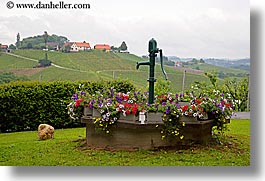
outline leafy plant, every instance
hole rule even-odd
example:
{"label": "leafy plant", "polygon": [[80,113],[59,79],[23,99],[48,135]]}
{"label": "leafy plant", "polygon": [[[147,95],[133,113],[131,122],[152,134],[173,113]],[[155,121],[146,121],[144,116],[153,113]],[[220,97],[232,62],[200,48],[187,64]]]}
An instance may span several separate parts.
{"label": "leafy plant", "polygon": [[[85,89],[87,93],[92,94],[103,89],[116,85],[124,85],[124,87],[116,88],[124,90],[127,88],[133,88],[132,84],[128,82],[111,81],[91,82],[87,81],[69,82],[65,81],[57,82],[34,82],[30,81],[26,82],[13,82],[6,84],[1,84],[0,87],[0,132],[6,132],[30,130],[36,130],[40,123],[45,123],[50,124],[57,128],[82,127],[80,120],[69,118],[68,110],[66,108],[73,94],[74,93],[81,89],[80,85],[83,85],[82,89]],[[79,112],[82,113],[82,106],[78,106]]]}

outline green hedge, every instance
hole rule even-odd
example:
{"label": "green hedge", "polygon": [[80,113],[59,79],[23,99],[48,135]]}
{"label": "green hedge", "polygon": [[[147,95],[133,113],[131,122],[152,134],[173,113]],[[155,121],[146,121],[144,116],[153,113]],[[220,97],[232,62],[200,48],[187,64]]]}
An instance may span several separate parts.
{"label": "green hedge", "polygon": [[72,95],[79,90],[80,85],[82,85],[84,91],[91,93],[107,88],[114,87],[118,91],[125,92],[135,90],[135,87],[130,82],[118,80],[116,81],[112,81],[90,82],[86,81],[70,82],[62,81],[64,82],[16,82],[0,85],[0,132],[8,132],[30,130],[36,130],[39,124],[44,123],[49,124],[57,128],[63,128],[78,127],[82,126],[81,122],[70,119],[66,109]]}

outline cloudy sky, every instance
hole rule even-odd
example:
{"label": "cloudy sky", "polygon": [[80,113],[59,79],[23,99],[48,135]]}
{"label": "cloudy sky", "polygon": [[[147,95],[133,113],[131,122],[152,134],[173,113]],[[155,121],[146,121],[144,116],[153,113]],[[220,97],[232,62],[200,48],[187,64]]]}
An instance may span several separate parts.
{"label": "cloudy sky", "polygon": [[[0,43],[7,44],[15,43],[18,31],[22,39],[29,36],[39,35],[46,31],[50,34],[54,34],[66,36],[72,41],[88,41],[92,46],[97,43],[104,43],[116,46],[120,45],[122,41],[126,42],[130,52],[139,55],[147,55],[147,43],[151,38],[155,38],[158,43],[158,47],[162,49],[165,55],[173,55],[181,57],[190,57],[203,58],[207,57],[222,58],[244,58],[250,56],[250,6],[248,0],[145,0],[133,0],[129,1],[125,0],[64,0],[64,3],[90,3],[90,9],[56,9],[41,10],[39,9],[18,9],[16,8],[8,9],[5,4],[10,0],[1,0],[0,5]],[[38,3],[40,0],[11,0],[15,3]],[[58,3],[63,0],[41,0],[45,4],[49,2]]]}

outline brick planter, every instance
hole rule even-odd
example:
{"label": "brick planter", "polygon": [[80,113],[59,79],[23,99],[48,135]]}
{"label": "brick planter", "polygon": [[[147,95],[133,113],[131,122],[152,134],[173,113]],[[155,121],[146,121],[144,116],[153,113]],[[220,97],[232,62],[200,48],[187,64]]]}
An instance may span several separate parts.
{"label": "brick planter", "polygon": [[[163,123],[158,123],[140,124],[139,121],[118,120],[115,125],[112,129],[110,134],[106,134],[102,132],[96,132],[91,116],[86,117],[82,117],[81,122],[86,124],[86,142],[88,146],[104,148],[130,149],[134,148],[143,149],[152,149],[160,147],[173,146],[178,146],[187,145],[193,142],[205,144],[211,139],[212,133],[212,120],[204,121],[190,122],[186,122],[184,129],[184,139],[180,140],[181,139],[176,138],[169,140],[162,140],[160,131],[161,131],[164,125]],[[157,128],[156,125],[160,125]]]}

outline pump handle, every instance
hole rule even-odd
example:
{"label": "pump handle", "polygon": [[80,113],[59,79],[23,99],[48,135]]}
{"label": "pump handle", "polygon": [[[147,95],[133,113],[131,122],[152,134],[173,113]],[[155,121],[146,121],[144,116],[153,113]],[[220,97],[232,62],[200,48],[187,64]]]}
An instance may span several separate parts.
{"label": "pump handle", "polygon": [[163,60],[163,58],[162,49],[159,49],[160,56],[161,66],[162,71],[166,80],[168,80],[167,74],[164,69]]}

